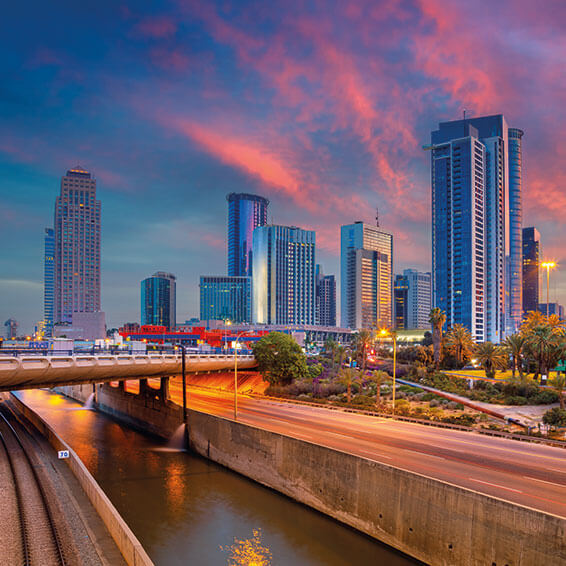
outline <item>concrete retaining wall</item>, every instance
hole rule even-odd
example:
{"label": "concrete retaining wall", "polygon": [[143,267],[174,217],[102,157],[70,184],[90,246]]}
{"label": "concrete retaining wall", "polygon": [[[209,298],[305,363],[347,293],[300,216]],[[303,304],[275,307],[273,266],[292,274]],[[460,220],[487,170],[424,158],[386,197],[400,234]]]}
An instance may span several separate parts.
{"label": "concrete retaining wall", "polygon": [[13,395],[9,398],[18,411],[26,417],[33,425],[49,442],[55,450],[68,450],[70,455],[66,461],[79,483],[103,521],[127,563],[132,566],[153,566],[153,563],[140,543],[101,488],[77,455],[55,432],[43,419]]}
{"label": "concrete retaining wall", "polygon": [[498,566],[556,564],[566,564],[566,520],[390,466],[307,442],[192,410],[188,410],[189,445],[198,453],[208,458],[316,509],[377,539],[429,564]]}

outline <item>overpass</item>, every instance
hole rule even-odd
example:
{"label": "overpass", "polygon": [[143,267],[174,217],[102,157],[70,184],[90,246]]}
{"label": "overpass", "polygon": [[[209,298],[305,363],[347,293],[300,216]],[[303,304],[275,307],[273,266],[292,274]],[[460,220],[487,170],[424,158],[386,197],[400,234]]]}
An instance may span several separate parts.
{"label": "overpass", "polygon": [[[51,356],[24,355],[16,357],[8,356],[0,356],[0,391],[6,391],[91,383],[98,383],[122,380],[143,379],[150,377],[166,377],[182,374],[182,354],[166,354],[75,355]],[[235,366],[235,356],[220,354],[200,354],[186,353],[186,371],[190,373],[233,370]],[[237,355],[237,369],[248,369],[256,366],[254,355]]]}

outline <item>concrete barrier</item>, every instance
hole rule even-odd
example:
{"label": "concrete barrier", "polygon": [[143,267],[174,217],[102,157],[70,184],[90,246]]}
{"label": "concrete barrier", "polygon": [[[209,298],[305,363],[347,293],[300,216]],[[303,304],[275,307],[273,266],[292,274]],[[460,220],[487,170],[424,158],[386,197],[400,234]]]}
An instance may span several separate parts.
{"label": "concrete barrier", "polygon": [[127,563],[131,566],[154,566],[152,562],[141,544],[93,477],[77,455],[57,434],[44,420],[15,396],[11,394],[10,400],[19,412],[24,415],[27,419],[49,442],[55,450],[69,450],[69,457],[66,461],[75,476],[110,533]]}
{"label": "concrete barrier", "polygon": [[566,521],[561,518],[421,475],[312,443],[189,409],[187,416],[189,441],[193,451],[316,509],[428,564],[441,565],[517,565],[566,564]]}

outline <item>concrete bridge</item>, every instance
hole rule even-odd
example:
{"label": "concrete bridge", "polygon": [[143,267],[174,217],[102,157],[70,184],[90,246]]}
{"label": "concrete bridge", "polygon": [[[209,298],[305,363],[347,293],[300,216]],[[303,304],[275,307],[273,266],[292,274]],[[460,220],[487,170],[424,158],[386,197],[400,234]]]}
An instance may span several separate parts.
{"label": "concrete bridge", "polygon": [[[123,355],[85,355],[51,356],[23,355],[18,357],[0,356],[0,391],[6,391],[91,383],[98,383],[129,379],[144,379],[150,377],[164,377],[182,374],[182,354],[125,354]],[[190,373],[230,370],[235,369],[235,355],[211,354],[198,354],[186,353],[186,371]],[[248,369],[256,366],[254,355],[237,355],[237,369]]]}

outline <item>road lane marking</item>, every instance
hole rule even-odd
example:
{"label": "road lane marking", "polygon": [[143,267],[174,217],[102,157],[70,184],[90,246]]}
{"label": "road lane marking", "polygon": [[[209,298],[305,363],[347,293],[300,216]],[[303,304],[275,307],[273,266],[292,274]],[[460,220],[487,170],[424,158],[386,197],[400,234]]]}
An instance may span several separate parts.
{"label": "road lane marking", "polygon": [[565,469],[561,469],[549,468],[549,470],[558,472],[564,474],[566,474],[566,470]]}
{"label": "road lane marking", "polygon": [[522,476],[527,479],[536,481],[551,485],[557,486],[560,487],[566,487],[566,485],[539,479],[537,478],[526,476]]}
{"label": "road lane marking", "polygon": [[468,479],[473,481],[487,485],[501,489],[502,489],[522,494],[523,493],[522,491],[492,483],[477,479],[470,477],[468,477]]}
{"label": "road lane marking", "polygon": [[394,458],[383,454],[376,454],[361,450],[357,450],[357,453],[361,454],[365,456],[373,459],[378,458],[384,458],[390,460]]}
{"label": "road lane marking", "polygon": [[425,456],[442,460],[445,460],[445,458],[440,456],[433,455],[428,453],[417,451],[409,449],[403,449],[403,451],[408,452],[410,452],[418,455]]}

